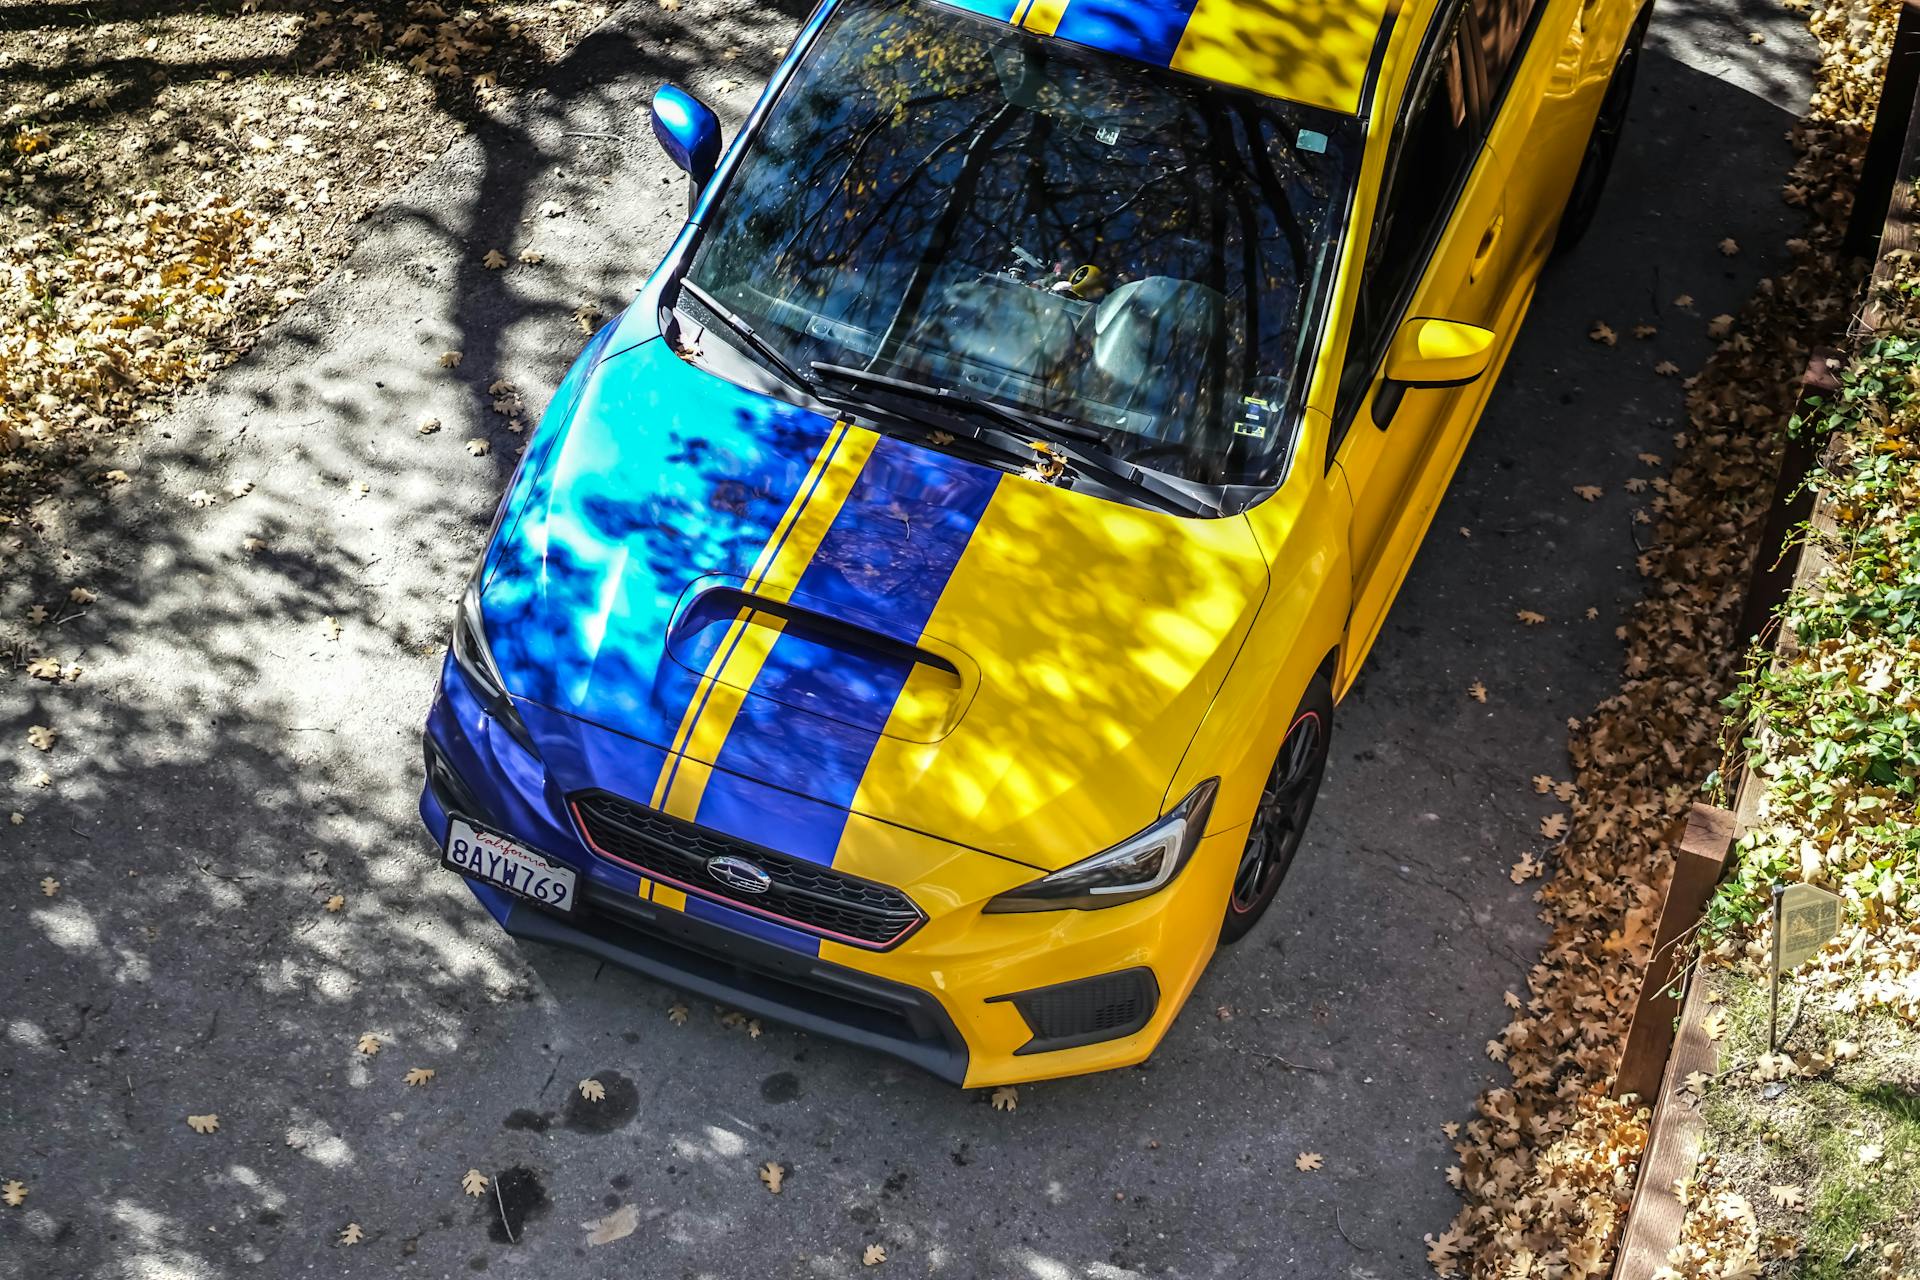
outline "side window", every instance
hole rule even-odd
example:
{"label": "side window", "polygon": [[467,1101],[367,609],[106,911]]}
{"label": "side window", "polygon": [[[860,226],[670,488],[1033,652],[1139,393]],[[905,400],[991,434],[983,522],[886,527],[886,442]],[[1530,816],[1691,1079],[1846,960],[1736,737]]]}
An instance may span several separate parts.
{"label": "side window", "polygon": [[1447,33],[1430,52],[1397,127],[1361,277],[1354,320],[1338,390],[1335,446],[1356,412],[1414,285],[1418,280],[1476,158],[1482,137],[1474,79],[1479,69],[1466,42],[1466,28],[1459,10],[1446,19]]}
{"label": "side window", "polygon": [[1489,103],[1498,103],[1502,98],[1506,87],[1523,56],[1525,47],[1542,0],[1472,0],[1485,74],[1490,87]]}

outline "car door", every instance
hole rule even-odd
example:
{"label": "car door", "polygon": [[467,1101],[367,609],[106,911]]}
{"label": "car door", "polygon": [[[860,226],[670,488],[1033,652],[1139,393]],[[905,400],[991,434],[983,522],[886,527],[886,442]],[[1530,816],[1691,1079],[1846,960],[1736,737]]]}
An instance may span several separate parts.
{"label": "car door", "polygon": [[1384,380],[1381,371],[1386,350],[1403,319],[1438,318],[1494,328],[1515,280],[1505,217],[1508,169],[1486,141],[1488,91],[1470,11],[1464,3],[1441,8],[1399,110],[1363,265],[1336,402],[1334,459],[1349,484],[1353,507],[1349,547],[1354,571],[1354,602],[1337,687],[1344,690],[1373,641],[1478,413],[1489,378],[1460,387],[1411,388]]}

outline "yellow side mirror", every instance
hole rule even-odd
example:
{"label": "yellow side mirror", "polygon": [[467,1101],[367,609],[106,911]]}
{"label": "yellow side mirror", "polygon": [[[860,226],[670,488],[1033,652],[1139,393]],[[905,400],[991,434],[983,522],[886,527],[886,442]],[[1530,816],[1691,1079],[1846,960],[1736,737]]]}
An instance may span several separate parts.
{"label": "yellow side mirror", "polygon": [[1482,375],[1490,363],[1496,335],[1490,330],[1466,323],[1432,318],[1414,318],[1404,321],[1395,335],[1382,372],[1388,381],[1414,387],[1446,387],[1470,383]]}

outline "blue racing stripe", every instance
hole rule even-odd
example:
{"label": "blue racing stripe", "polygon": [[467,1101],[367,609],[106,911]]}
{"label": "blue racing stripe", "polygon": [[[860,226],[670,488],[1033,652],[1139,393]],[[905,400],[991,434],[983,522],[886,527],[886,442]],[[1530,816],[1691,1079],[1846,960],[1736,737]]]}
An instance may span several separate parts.
{"label": "blue racing stripe", "polygon": [[1160,66],[1169,65],[1184,33],[1197,0],[1070,0],[1054,34],[1059,38]]}
{"label": "blue racing stripe", "polygon": [[[887,719],[913,668],[900,656],[784,632],[774,645],[719,754],[697,814],[699,823],[823,864],[832,862],[849,807]],[[794,592],[793,603],[906,644],[916,643],[1000,481],[1000,472],[887,437],[880,441]],[[792,812],[768,803],[768,785],[797,795]]]}

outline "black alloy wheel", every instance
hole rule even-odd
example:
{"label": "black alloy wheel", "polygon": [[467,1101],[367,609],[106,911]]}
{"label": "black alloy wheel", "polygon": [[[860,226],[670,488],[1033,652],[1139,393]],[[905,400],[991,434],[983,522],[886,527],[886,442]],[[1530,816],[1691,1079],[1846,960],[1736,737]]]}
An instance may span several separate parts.
{"label": "black alloy wheel", "polygon": [[1329,752],[1332,721],[1331,681],[1324,673],[1315,676],[1291,722],[1265,787],[1234,877],[1221,933],[1222,944],[1236,942],[1250,931],[1271,904],[1298,851],[1323,780]]}
{"label": "black alloy wheel", "polygon": [[1579,169],[1565,207],[1555,241],[1554,253],[1565,253],[1581,240],[1595,220],[1625,122],[1652,8],[1650,4],[1642,10],[1613,69]]}

